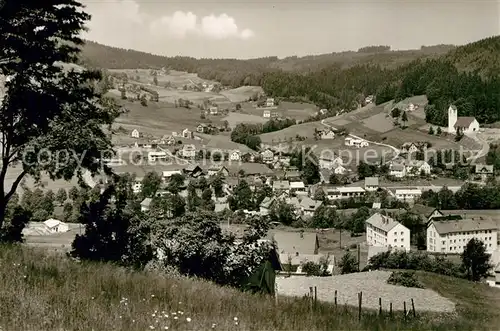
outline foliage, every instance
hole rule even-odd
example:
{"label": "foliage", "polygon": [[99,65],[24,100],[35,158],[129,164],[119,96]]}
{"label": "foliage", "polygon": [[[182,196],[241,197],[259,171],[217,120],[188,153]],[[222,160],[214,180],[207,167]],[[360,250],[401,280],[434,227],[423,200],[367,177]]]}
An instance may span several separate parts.
{"label": "foliage", "polygon": [[424,288],[424,287],[417,279],[414,271],[393,271],[387,281],[388,284],[394,285],[398,285],[406,287],[417,288]]}
{"label": "foliage", "polygon": [[341,221],[335,209],[329,206],[322,204],[316,209],[310,222],[310,226],[314,228],[331,228],[336,227],[334,228],[340,227]]}
{"label": "foliage", "polygon": [[434,207],[446,210],[459,209],[473,210],[494,209],[500,209],[500,185],[497,183],[488,183],[487,185],[483,186],[471,183],[466,183],[455,193],[445,187],[438,192],[427,191],[423,193],[420,199],[423,204]]}
{"label": "foliage", "polygon": [[[97,84],[101,79],[101,73],[97,71],[82,70],[67,70],[61,63],[71,64],[77,62],[82,42],[79,36],[90,16],[83,11],[80,3],[70,0],[54,0],[49,2],[25,1],[9,1],[0,7],[0,16],[2,20],[0,27],[0,76],[6,79],[0,84],[5,93],[0,110],[0,131],[2,138],[2,166],[0,170],[0,232],[5,218],[7,204],[23,178],[28,174],[38,181],[43,172],[48,173],[51,179],[60,178],[69,180],[76,174],[81,179],[82,169],[97,171],[101,165],[99,159],[102,151],[110,147],[110,139],[101,129],[101,125],[109,125],[118,114],[114,102],[102,96]],[[17,176],[10,187],[5,187],[7,168],[22,161],[22,170]],[[61,151],[66,152],[66,159],[47,156],[49,151],[51,155],[60,155]],[[40,117],[40,104],[45,109]]]}
{"label": "foliage", "polygon": [[153,171],[147,173],[142,180],[141,193],[142,198],[150,198],[154,196],[157,192],[159,189],[162,182],[162,178],[161,177],[157,172]]}
{"label": "foliage", "polygon": [[480,281],[490,275],[490,269],[494,266],[490,264],[490,254],[486,253],[486,246],[480,239],[472,238],[467,244],[461,256],[462,260],[462,265],[465,270],[466,276],[469,280],[474,281]]}
{"label": "foliage", "polygon": [[328,266],[328,262],[323,262],[317,263],[310,261],[307,262],[302,265],[302,271],[306,273],[307,276],[321,277],[330,276],[332,275],[327,271]]}
{"label": "foliage", "polygon": [[354,256],[349,252],[346,252],[342,257],[340,261],[339,262],[339,266],[342,274],[354,273],[359,271],[359,267],[358,262]]}
{"label": "foliage", "polygon": [[55,200],[61,205],[63,205],[66,201],[68,199],[68,195],[66,189],[62,188],[60,188],[57,193],[55,197]]}
{"label": "foliage", "polygon": [[240,180],[234,189],[233,194],[228,200],[231,210],[235,211],[241,209],[252,210],[254,205],[252,199],[252,192],[248,183],[244,180]]}
{"label": "foliage", "polygon": [[285,225],[289,226],[296,220],[297,216],[296,216],[294,207],[284,201],[278,201],[274,203],[270,211],[269,215],[272,222],[279,222]]}

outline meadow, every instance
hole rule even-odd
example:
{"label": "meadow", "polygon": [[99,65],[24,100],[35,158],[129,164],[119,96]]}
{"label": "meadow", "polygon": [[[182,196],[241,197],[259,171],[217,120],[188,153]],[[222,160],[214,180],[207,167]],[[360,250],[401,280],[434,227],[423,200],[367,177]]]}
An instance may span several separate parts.
{"label": "meadow", "polygon": [[3,281],[0,293],[0,327],[4,330],[14,331],[93,330],[300,330],[490,330],[498,327],[500,320],[500,291],[483,284],[475,284],[459,279],[419,272],[418,277],[423,284],[456,304],[456,313],[425,313],[417,311],[416,317],[405,317],[396,311],[391,318],[385,310],[379,317],[376,310],[363,309],[360,321],[355,308],[319,302],[313,311],[308,300],[281,296],[277,299],[244,293],[228,288],[219,287],[208,282],[171,275],[166,277],[152,272],[134,272],[108,264],[81,262],[77,263],[61,255],[23,247],[4,247],[0,248],[0,277]]}

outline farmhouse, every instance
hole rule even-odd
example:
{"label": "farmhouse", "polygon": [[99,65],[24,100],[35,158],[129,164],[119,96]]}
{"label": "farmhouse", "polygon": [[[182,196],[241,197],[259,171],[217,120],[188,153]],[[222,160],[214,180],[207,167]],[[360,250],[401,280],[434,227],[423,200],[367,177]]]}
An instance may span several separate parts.
{"label": "farmhouse", "polygon": [[497,235],[498,231],[496,223],[488,219],[478,219],[471,219],[439,221],[430,220],[427,229],[427,250],[431,252],[442,253],[462,253],[469,240],[473,238],[481,240],[485,245],[487,252],[491,253],[497,250]]}
{"label": "farmhouse", "polygon": [[233,150],[229,156],[229,160],[232,161],[240,161],[241,159],[241,153],[239,151],[235,150],[234,152]]}
{"label": "farmhouse", "polygon": [[404,164],[398,163],[391,163],[389,169],[389,175],[397,178],[401,178],[405,177],[406,173],[406,168]]}
{"label": "farmhouse", "polygon": [[131,137],[134,138],[140,138],[140,132],[136,129],[134,129],[131,133]]}
{"label": "farmhouse", "polygon": [[199,165],[195,164],[191,164],[184,168],[183,170],[184,174],[185,174],[193,178],[196,178],[202,175],[203,174],[203,170],[202,169]]}
{"label": "farmhouse", "polygon": [[168,158],[168,156],[166,152],[162,151],[154,151],[148,153],[148,161],[151,163],[153,163],[160,160],[167,160]]}
{"label": "farmhouse", "polygon": [[207,131],[207,125],[202,123],[198,125],[196,129],[197,132],[200,133],[205,133],[203,132]]}
{"label": "farmhouse", "polygon": [[409,251],[410,249],[410,230],[392,218],[376,213],[366,220],[366,243],[371,246],[386,247]]}
{"label": "farmhouse", "polygon": [[322,169],[326,169],[330,170],[334,169],[337,165],[342,165],[343,163],[343,161],[341,157],[339,156],[335,156],[331,157],[320,157],[319,160],[319,168]]}
{"label": "farmhouse", "polygon": [[300,231],[301,232],[287,232],[282,231],[276,232],[273,236],[273,238],[276,243],[278,250],[280,254],[289,254],[292,256],[310,255],[314,255],[318,254],[319,246],[319,241],[318,236],[316,233]]}
{"label": "farmhouse", "polygon": [[209,110],[210,114],[211,115],[217,115],[218,113],[218,107],[214,106],[212,106],[212,108],[211,106]]}
{"label": "farmhouse", "polygon": [[345,140],[345,144],[346,146],[350,146],[358,148],[367,147],[369,146],[368,142],[362,139],[354,138],[350,137],[346,137]]}
{"label": "farmhouse", "polygon": [[372,192],[378,190],[379,186],[379,178],[377,177],[366,177],[365,180],[365,190],[368,191]]}
{"label": "farmhouse", "polygon": [[408,201],[410,202],[416,199],[421,196],[422,192],[420,189],[414,188],[407,188],[403,189],[396,189],[395,192],[395,198],[401,201]]}
{"label": "farmhouse", "polygon": [[266,118],[270,118],[271,116],[271,111],[269,110],[264,110],[263,113],[263,117]]}
{"label": "farmhouse", "polygon": [[269,163],[273,162],[274,158],[274,153],[269,149],[267,149],[261,153],[262,161],[265,163]]}
{"label": "farmhouse", "polygon": [[324,140],[328,140],[333,139],[335,138],[335,134],[333,130],[323,130],[325,131],[321,131],[320,135],[320,139]]}
{"label": "farmhouse", "polygon": [[220,166],[214,165],[208,169],[207,175],[210,176],[218,175],[224,177],[230,176],[229,175],[229,170],[224,166]]}
{"label": "farmhouse", "polygon": [[457,107],[451,104],[448,110],[448,133],[456,133],[457,130],[459,130],[466,135],[479,131],[479,124],[477,120],[473,117],[459,117]]}
{"label": "farmhouse", "polygon": [[411,142],[407,142],[402,145],[400,150],[401,150],[402,153],[408,153],[412,154],[418,152],[419,150],[415,143]]}
{"label": "farmhouse", "polygon": [[194,135],[193,136],[193,132],[186,128],[186,129],[183,130],[181,134],[183,138],[192,139],[193,139]]}
{"label": "farmhouse", "polygon": [[45,227],[47,228],[49,232],[54,233],[64,233],[69,231],[69,225],[59,220],[53,219],[52,218],[43,222]]}
{"label": "farmhouse", "polygon": [[413,160],[409,162],[409,163],[406,167],[406,175],[409,176],[413,176],[422,174],[429,175],[431,172],[431,167],[426,161],[420,160]]}
{"label": "farmhouse", "polygon": [[196,154],[196,149],[194,145],[190,144],[188,145],[184,145],[181,151],[181,153],[182,157],[187,158],[195,158]]}
{"label": "farmhouse", "polygon": [[275,103],[275,102],[274,98],[267,98],[266,103],[266,107],[274,107]]}

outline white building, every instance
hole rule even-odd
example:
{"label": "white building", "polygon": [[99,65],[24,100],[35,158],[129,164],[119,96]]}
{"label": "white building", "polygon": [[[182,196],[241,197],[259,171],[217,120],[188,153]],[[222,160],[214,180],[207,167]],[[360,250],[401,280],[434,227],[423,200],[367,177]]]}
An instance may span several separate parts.
{"label": "white building", "polygon": [[270,163],[274,161],[274,154],[271,150],[267,149],[265,151],[261,152],[262,161],[265,163]]}
{"label": "white building", "polygon": [[362,139],[354,138],[350,137],[346,137],[345,140],[345,145],[358,148],[367,147],[369,146],[369,143],[366,141]]}
{"label": "white building", "polygon": [[346,173],[347,171],[347,169],[340,164],[336,164],[338,165],[335,165],[333,169],[332,169],[334,174],[338,175],[342,175]]}
{"label": "white building", "polygon": [[141,192],[142,188],[142,182],[143,178],[141,177],[137,177],[134,180],[133,184],[132,182],[132,189],[135,194],[137,194]]}
{"label": "white building", "polygon": [[379,187],[379,178],[377,177],[366,177],[365,180],[365,186],[364,188],[365,190],[370,192],[377,191]]}
{"label": "white building", "polygon": [[308,197],[306,197],[301,200],[299,207],[300,205],[300,210],[302,214],[303,215],[307,217],[311,217],[313,216],[316,209],[320,207],[322,203],[322,201],[316,201]]}
{"label": "white building", "polygon": [[49,219],[43,222],[45,226],[50,232],[55,233],[61,233],[68,232],[69,230],[69,226],[65,223],[55,219]]}
{"label": "white building", "polygon": [[144,212],[148,211],[150,208],[150,207],[152,200],[151,198],[146,198],[141,202],[140,206],[141,204],[141,211]]}
{"label": "white building", "polygon": [[404,164],[398,163],[391,163],[390,166],[389,171],[389,175],[398,178],[402,178],[406,176],[406,168]]}
{"label": "white building", "polygon": [[192,139],[194,135],[193,136],[193,132],[186,128],[182,132],[182,136],[183,138]]}
{"label": "white building", "polygon": [[335,138],[335,132],[332,130],[323,130],[325,131],[321,131],[320,135],[320,139],[323,140],[330,140]]}
{"label": "white building", "polygon": [[366,239],[367,245],[372,246],[385,247],[409,251],[410,249],[410,230],[398,222],[391,218],[380,214],[381,213],[376,213],[366,220]]}
{"label": "white building", "polygon": [[136,129],[134,129],[131,134],[131,137],[136,138],[140,138],[140,132]]}
{"label": "white building", "polygon": [[457,107],[451,104],[448,110],[448,132],[453,134],[456,133],[457,129],[461,130],[463,134],[467,135],[475,132],[479,131],[479,124],[477,120],[473,117],[459,117]]}
{"label": "white building", "polygon": [[320,157],[319,160],[319,168],[322,169],[326,169],[330,170],[334,169],[337,165],[342,165],[343,163],[343,161],[341,157],[339,156],[336,156],[332,157]]}
{"label": "white building", "polygon": [[212,108],[211,106],[209,110],[210,114],[211,115],[217,115],[218,113],[218,107],[214,106],[212,106]]}
{"label": "white building", "polygon": [[487,252],[491,253],[497,250],[498,246],[497,237],[498,229],[496,223],[490,220],[476,219],[465,219],[463,220],[435,221],[431,220],[427,227],[427,250],[431,252],[444,253],[462,253],[468,242],[473,238],[479,239],[485,244]]}
{"label": "white building", "polygon": [[162,178],[165,179],[169,178],[176,174],[181,175],[182,175],[182,171],[180,170],[167,170],[162,172]]}
{"label": "white building", "polygon": [[411,188],[407,189],[396,189],[395,192],[395,198],[401,201],[407,201],[411,202],[420,197],[422,193],[421,189],[414,188]]}
{"label": "white building", "polygon": [[181,155],[185,158],[194,158],[196,154],[196,149],[194,145],[184,145],[182,150],[181,151]]}
{"label": "white building", "polygon": [[429,175],[431,172],[431,167],[428,162],[421,160],[412,160],[414,161],[410,161],[405,170],[407,176],[417,176],[423,173],[424,174]]}
{"label": "white building", "polygon": [[275,102],[274,98],[268,98],[266,101],[266,107],[274,107],[275,103]]}
{"label": "white building", "polygon": [[166,152],[162,151],[156,151],[152,152],[149,152],[148,155],[148,161],[151,163],[153,163],[159,160],[166,160],[168,159],[168,155]]}
{"label": "white building", "polygon": [[271,111],[269,110],[264,110],[263,113],[263,117],[266,118],[270,118],[271,116]]}
{"label": "white building", "polygon": [[229,155],[229,159],[232,161],[239,161],[241,158],[241,153],[238,151],[234,151]]}
{"label": "white building", "polygon": [[290,193],[303,194],[307,194],[307,191],[305,185],[302,181],[294,181],[290,182]]}
{"label": "white building", "polygon": [[324,191],[326,195],[329,200],[337,200],[342,199],[357,198],[362,196],[365,194],[365,190],[361,187],[337,187],[333,188],[328,188]]}

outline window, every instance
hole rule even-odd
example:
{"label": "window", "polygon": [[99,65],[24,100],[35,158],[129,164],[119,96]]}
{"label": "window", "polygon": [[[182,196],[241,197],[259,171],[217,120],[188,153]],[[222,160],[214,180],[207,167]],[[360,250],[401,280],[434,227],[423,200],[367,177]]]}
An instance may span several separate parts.
{"label": "window", "polygon": [[444,241],[443,239],[442,244],[445,245],[446,243],[445,239]]}
{"label": "window", "polygon": [[397,232],[395,230],[394,235],[397,235]]}
{"label": "window", "polygon": [[394,239],[394,242],[397,242],[397,239]]}
{"label": "window", "polygon": [[404,242],[404,238],[403,239],[402,237],[401,242]]}
{"label": "window", "polygon": [[402,230],[401,233],[402,236],[404,234]]}

